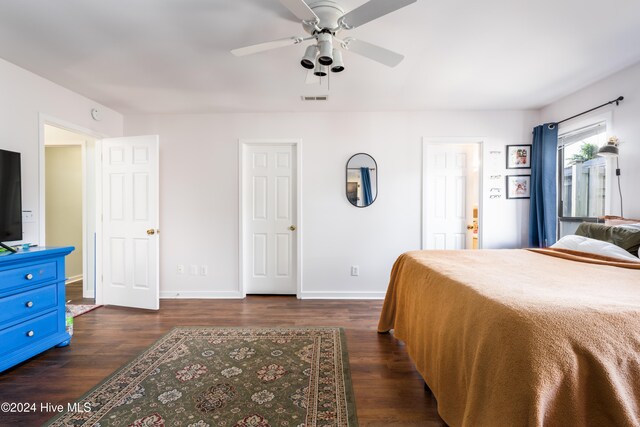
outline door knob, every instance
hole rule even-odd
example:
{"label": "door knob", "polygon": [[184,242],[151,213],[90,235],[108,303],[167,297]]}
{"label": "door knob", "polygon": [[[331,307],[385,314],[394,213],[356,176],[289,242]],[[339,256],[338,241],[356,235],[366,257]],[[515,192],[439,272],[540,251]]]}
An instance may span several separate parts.
{"label": "door knob", "polygon": [[296,226],[292,225],[289,227],[290,232],[291,231],[295,231],[296,230]]}
{"label": "door knob", "polygon": [[155,230],[153,229],[148,229],[147,232],[148,235],[153,235],[155,234]]}

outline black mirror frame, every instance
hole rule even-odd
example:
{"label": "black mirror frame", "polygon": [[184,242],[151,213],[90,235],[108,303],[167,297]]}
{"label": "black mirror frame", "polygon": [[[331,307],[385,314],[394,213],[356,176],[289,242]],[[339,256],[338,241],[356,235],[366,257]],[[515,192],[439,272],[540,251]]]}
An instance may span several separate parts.
{"label": "black mirror frame", "polygon": [[[377,200],[378,194],[378,167],[377,162],[373,156],[367,153],[360,152],[351,156],[346,163],[345,168],[345,196],[350,205],[359,208],[365,208],[371,206]],[[369,205],[363,206],[358,206],[353,204],[349,199],[347,195],[348,193],[348,178],[349,164],[351,160],[355,157],[360,155],[365,155],[369,157],[373,161],[376,173],[375,174],[375,183],[376,193],[372,201]]]}

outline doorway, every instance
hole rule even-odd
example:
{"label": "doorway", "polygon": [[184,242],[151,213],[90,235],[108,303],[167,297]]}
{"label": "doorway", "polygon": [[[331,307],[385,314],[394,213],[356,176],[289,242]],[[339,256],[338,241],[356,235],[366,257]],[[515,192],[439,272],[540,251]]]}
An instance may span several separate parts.
{"label": "doorway", "polygon": [[301,143],[296,140],[272,140],[266,141],[240,140],[240,239],[241,258],[240,267],[240,292],[243,296],[247,294],[266,294],[299,295],[301,287],[300,249],[301,245],[301,219],[300,212],[301,200],[300,169]]}
{"label": "doorway", "polygon": [[481,195],[482,187],[482,140],[471,138],[450,139],[443,138],[439,139],[424,139],[423,144],[423,204],[422,221],[423,225],[422,248],[442,250],[478,249],[482,247],[482,199]]}
{"label": "doorway", "polygon": [[95,207],[94,192],[86,190],[95,186],[95,163],[94,156],[96,140],[88,135],[45,124],[44,129],[44,206],[45,213],[44,236],[44,244],[48,246],[74,246],[75,250],[66,258],[67,298],[77,304],[93,304],[95,300]]}
{"label": "doorway", "polygon": [[[46,188],[46,156],[47,146],[80,146],[84,181],[82,185],[82,246],[82,279],[82,304],[87,304],[94,300],[95,304],[114,305],[155,310],[159,308],[159,136],[155,135],[108,138],[104,135],[40,113],[40,161],[39,244],[43,246],[55,244],[47,233]],[[57,143],[49,136],[53,133],[62,133],[61,142]],[[67,236],[61,245],[69,245]]]}

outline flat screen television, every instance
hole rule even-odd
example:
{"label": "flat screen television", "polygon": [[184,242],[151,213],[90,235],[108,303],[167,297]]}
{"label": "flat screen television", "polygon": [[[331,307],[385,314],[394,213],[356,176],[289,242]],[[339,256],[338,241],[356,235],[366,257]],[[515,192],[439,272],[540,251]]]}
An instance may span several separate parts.
{"label": "flat screen television", "polygon": [[2,243],[3,242],[22,240],[22,215],[21,192],[21,157],[19,153],[4,150],[0,150],[0,246],[13,252],[16,251]]}

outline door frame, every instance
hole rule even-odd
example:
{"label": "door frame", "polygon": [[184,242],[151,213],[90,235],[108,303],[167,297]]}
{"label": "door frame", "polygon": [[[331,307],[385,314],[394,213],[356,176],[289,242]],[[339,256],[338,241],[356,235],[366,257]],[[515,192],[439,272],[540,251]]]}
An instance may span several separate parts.
{"label": "door frame", "polygon": [[[45,124],[72,132],[83,134],[95,139],[94,154],[93,158],[96,177],[101,173],[100,153],[101,149],[101,141],[106,135],[61,119],[39,112],[39,142],[38,165],[39,174],[38,183],[39,198],[38,203],[38,214],[39,246],[46,246],[46,240],[45,159]],[[86,143],[82,143],[83,172],[83,243],[87,243],[91,234],[95,233],[94,272],[94,295],[85,294],[85,290],[83,282],[83,298],[94,298],[96,304],[101,304],[102,295],[101,290],[101,259],[100,255],[101,239],[101,217],[102,207],[100,182],[97,178],[95,188],[88,188],[86,184],[87,180],[86,155]],[[90,231],[87,219],[89,194],[92,190],[95,197],[95,229]],[[83,253],[83,276],[89,273],[89,260],[86,249]]]}
{"label": "door frame", "polygon": [[439,144],[462,144],[466,145],[477,144],[479,162],[478,175],[478,184],[479,188],[478,201],[478,249],[483,249],[483,235],[484,231],[483,222],[483,207],[484,197],[483,199],[484,189],[483,180],[484,176],[483,172],[484,162],[484,144],[487,138],[481,137],[422,137],[422,171],[421,184],[422,188],[421,197],[421,249],[425,250],[426,244],[426,227],[425,220],[427,196],[426,180],[427,176],[426,171],[426,158],[427,146]]}
{"label": "door frame", "polygon": [[295,203],[297,228],[296,235],[296,258],[294,262],[296,266],[296,298],[301,299],[303,275],[302,274],[302,253],[303,231],[304,230],[302,216],[302,139],[298,138],[249,139],[240,138],[238,148],[239,176],[239,212],[238,216],[239,232],[239,282],[238,292],[242,298],[246,298],[246,290],[244,282],[245,249],[244,244],[244,237],[245,233],[243,193],[244,189],[244,160],[248,147],[255,146],[293,146],[296,150],[296,205]]}

